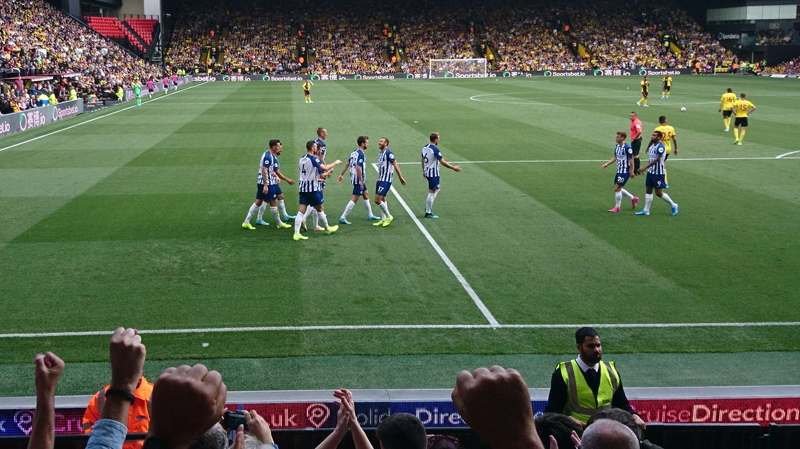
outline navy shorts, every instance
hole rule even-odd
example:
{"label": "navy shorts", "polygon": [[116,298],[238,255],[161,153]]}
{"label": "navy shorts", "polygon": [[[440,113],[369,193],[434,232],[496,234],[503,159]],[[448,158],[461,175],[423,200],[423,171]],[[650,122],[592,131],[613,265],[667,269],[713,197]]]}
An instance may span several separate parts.
{"label": "navy shorts", "polygon": [[383,197],[387,196],[388,193],[391,187],[391,182],[382,181],[378,181],[376,184],[376,195],[379,195]]}
{"label": "navy shorts", "polygon": [[354,184],[353,187],[353,191],[352,195],[356,196],[360,196],[364,194],[368,190],[365,184],[363,190],[359,184]]}
{"label": "navy shorts", "polygon": [[319,191],[315,192],[299,192],[299,204],[304,205],[315,207],[319,205],[322,205],[324,201],[323,197],[322,192]]}
{"label": "navy shorts", "polygon": [[430,177],[426,178],[428,179],[429,190],[433,190],[435,191],[440,189],[439,184],[440,179],[437,175],[437,177]]}
{"label": "navy shorts", "polygon": [[736,117],[734,120],[734,126],[737,127],[739,126],[746,127],[748,126],[748,117]]}
{"label": "navy shorts", "polygon": [[268,190],[268,193],[264,193],[263,190],[265,186],[262,184],[257,184],[257,188],[256,197],[257,200],[268,201],[269,192]]}
{"label": "navy shorts", "polygon": [[154,89],[148,89],[149,91],[149,93],[153,93],[154,91]]}
{"label": "navy shorts", "polygon": [[731,117],[733,111],[731,110],[724,110],[723,109],[722,114],[724,118]]}
{"label": "navy shorts", "polygon": [[646,187],[651,187],[657,189],[663,189],[666,183],[665,182],[664,175],[659,175],[647,173],[646,180]]}
{"label": "navy shorts", "polygon": [[268,187],[268,192],[266,196],[266,201],[270,202],[276,200],[278,195],[280,192],[280,188],[276,185],[271,185],[269,186]]}
{"label": "navy shorts", "polygon": [[626,184],[629,178],[629,173],[617,173],[615,176],[614,182],[616,185],[623,186]]}

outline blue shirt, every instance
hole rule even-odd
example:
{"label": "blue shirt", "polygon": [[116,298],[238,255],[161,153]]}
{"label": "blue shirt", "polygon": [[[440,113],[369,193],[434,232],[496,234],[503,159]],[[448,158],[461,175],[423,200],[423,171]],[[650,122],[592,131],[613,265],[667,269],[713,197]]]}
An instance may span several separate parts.
{"label": "blue shirt", "polygon": [[426,177],[440,177],[439,166],[439,162],[443,157],[439,149],[432,143],[423,147],[421,154],[425,161],[424,168],[424,173]]}
{"label": "blue shirt", "polygon": [[260,161],[258,175],[257,179],[257,183],[261,185],[265,183],[262,175],[262,168],[267,168],[267,173],[269,173],[269,169],[271,165],[270,157],[272,156],[269,150],[266,150],[263,154]]}
{"label": "blue shirt", "polygon": [[392,182],[393,178],[395,157],[392,151],[388,147],[383,151],[379,151],[378,156],[378,168],[379,170],[378,181],[385,182]]}
{"label": "blue shirt", "polygon": [[658,175],[665,175],[665,170],[664,157],[666,154],[666,149],[664,144],[660,142],[656,144],[652,145],[648,148],[649,157],[649,161],[654,161],[652,160],[659,159],[655,163],[648,168],[648,173]]}
{"label": "blue shirt", "polygon": [[317,138],[313,141],[316,142],[320,150],[320,153],[323,159],[325,158],[326,154],[326,144],[322,139],[318,138]]}
{"label": "blue shirt", "polygon": [[117,421],[110,419],[99,419],[94,425],[85,449],[118,449],[122,447],[127,433],[127,427],[123,424]]}
{"label": "blue shirt", "polygon": [[321,191],[321,187],[319,181],[319,172],[321,164],[321,160],[317,157],[310,154],[305,154],[299,161],[300,178],[299,179],[299,192],[304,193]]}
{"label": "blue shirt", "polygon": [[351,179],[351,183],[354,185],[360,184],[356,167],[361,167],[361,182],[366,184],[365,156],[363,152],[360,148],[358,148],[352,151],[349,159]]}
{"label": "blue shirt", "polygon": [[628,143],[624,143],[615,145],[615,154],[617,161],[617,173],[630,173],[630,169],[629,158],[633,158],[633,151]]}

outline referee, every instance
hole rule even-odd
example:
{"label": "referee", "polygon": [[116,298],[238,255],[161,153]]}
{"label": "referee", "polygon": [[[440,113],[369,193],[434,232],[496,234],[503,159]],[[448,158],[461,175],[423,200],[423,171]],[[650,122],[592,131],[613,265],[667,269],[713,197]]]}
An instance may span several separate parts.
{"label": "referee", "polygon": [[637,112],[631,110],[630,116],[631,124],[630,129],[631,143],[631,147],[633,151],[634,167],[634,172],[640,168],[640,161],[639,156],[642,140],[642,123],[638,117]]}

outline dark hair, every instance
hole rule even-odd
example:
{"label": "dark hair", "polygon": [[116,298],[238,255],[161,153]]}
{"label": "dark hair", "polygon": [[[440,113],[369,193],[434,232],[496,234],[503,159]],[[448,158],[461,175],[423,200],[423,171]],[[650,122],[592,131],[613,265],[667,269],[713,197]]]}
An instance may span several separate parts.
{"label": "dark hair", "polygon": [[742,98],[746,98],[746,94],[744,93],[740,93],[740,97]]}
{"label": "dark hair", "polygon": [[661,117],[660,115],[658,119],[659,123],[663,123],[666,122],[666,117],[662,115]]}
{"label": "dark hair", "polygon": [[571,439],[571,434],[574,429],[580,437],[582,433],[582,428],[573,420],[568,416],[558,413],[544,413],[544,414],[536,416],[535,421],[536,430],[545,448],[549,449],[550,445],[550,435],[554,436],[559,448],[567,448],[575,446]]}
{"label": "dark hair", "polygon": [[382,139],[384,139],[387,146],[389,145],[389,139],[385,137],[382,137]]}
{"label": "dark hair", "polygon": [[586,337],[592,338],[599,337],[599,335],[596,330],[590,327],[582,327],[577,330],[575,334],[576,344],[582,344]]}
{"label": "dark hair", "polygon": [[269,142],[269,147],[271,148],[281,143],[282,142],[278,139],[271,139]]}
{"label": "dark hair", "polygon": [[623,139],[627,138],[627,134],[624,132],[621,131],[616,133],[617,135],[622,137]]}
{"label": "dark hair", "polygon": [[397,413],[389,416],[380,423],[376,431],[379,440],[384,449],[427,449],[427,437],[423,423],[416,416],[406,413]]}
{"label": "dark hair", "polygon": [[437,434],[428,436],[427,443],[427,449],[464,449],[457,438],[447,435],[441,435]]}
{"label": "dark hair", "polygon": [[733,92],[732,88],[727,88],[727,92],[731,93]]}
{"label": "dark hair", "polygon": [[306,142],[306,147],[307,151],[311,151],[315,144],[317,143],[313,140]]}
{"label": "dark hair", "polygon": [[359,136],[357,139],[357,144],[360,146],[364,144],[364,142],[368,140],[370,138],[367,136]]}
{"label": "dark hair", "polygon": [[616,421],[622,423],[633,431],[639,441],[642,441],[642,431],[638,426],[630,413],[622,409],[614,407],[606,407],[595,412],[595,414],[587,421],[587,427],[589,426],[599,419],[606,419]]}
{"label": "dark hair", "polygon": [[663,135],[665,135],[660,131],[653,131],[655,132],[653,133],[658,135],[659,140],[663,139]]}
{"label": "dark hair", "polygon": [[437,132],[433,132],[432,134],[431,132],[429,139],[430,137],[430,142],[433,142],[439,138],[439,133]]}

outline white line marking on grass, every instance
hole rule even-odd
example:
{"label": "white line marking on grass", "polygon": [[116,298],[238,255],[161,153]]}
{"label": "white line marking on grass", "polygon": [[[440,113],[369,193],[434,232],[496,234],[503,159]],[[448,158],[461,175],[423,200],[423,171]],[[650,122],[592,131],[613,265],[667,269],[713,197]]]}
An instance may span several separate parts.
{"label": "white line marking on grass", "polygon": [[[437,243],[415,215],[411,209],[403,199],[395,188],[391,186],[391,189],[398,201],[403,207],[414,222],[462,286],[490,324],[491,328],[497,328],[499,324],[468,282]],[[373,163],[372,166],[378,172],[378,165]]]}
{"label": "white line marking on grass", "polygon": [[800,150],[796,150],[798,151],[794,151],[787,153],[785,153],[775,157],[775,159],[781,159],[785,157],[786,156],[798,153],[800,153]]}
{"label": "white line marking on grass", "polygon": [[[138,334],[175,334],[220,333],[274,332],[309,331],[333,331],[342,330],[349,331],[372,330],[423,330],[518,329],[540,330],[551,329],[568,329],[573,330],[582,326],[588,326],[605,329],[654,328],[692,328],[765,327],[795,327],[800,326],[800,322],[739,322],[737,323],[602,323],[544,324],[450,324],[388,325],[329,325],[307,326],[273,326],[251,327],[198,328],[176,329],[144,329],[138,330]],[[16,333],[0,334],[0,339],[27,338],[106,336],[113,334],[112,330],[96,331],[56,332],[30,333]]]}
{"label": "white line marking on grass", "polygon": [[[473,161],[454,161],[450,164],[488,164],[511,163],[599,163],[606,162],[606,159],[570,159],[566,160],[495,160]],[[708,158],[673,158],[669,160],[670,164],[674,162],[687,161],[748,161],[752,160],[761,161],[773,161],[777,159],[800,159],[800,157],[784,157],[790,154],[798,153],[800,150],[794,152],[785,154],[778,157],[730,157]],[[419,164],[419,162],[398,162],[399,165],[412,165]]]}
{"label": "white line marking on grass", "polygon": [[[0,152],[20,146],[61,132],[75,128],[94,121],[102,119],[133,108],[137,107],[136,104],[128,107],[99,116],[62,129],[21,142],[0,149]],[[155,98],[143,103],[144,104],[148,104],[176,94],[181,93],[207,83],[206,81],[197,85],[188,87],[184,89]]]}

